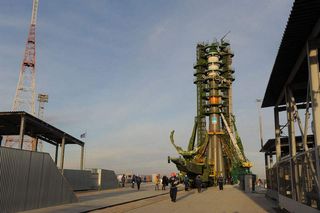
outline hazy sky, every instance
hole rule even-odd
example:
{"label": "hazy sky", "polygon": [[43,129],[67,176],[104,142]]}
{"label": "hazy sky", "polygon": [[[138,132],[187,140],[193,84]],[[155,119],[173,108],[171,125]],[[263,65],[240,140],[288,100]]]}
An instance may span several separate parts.
{"label": "hazy sky", "polygon": [[[240,135],[242,139],[247,157],[254,163],[253,171],[264,177],[264,155],[258,152],[260,148],[257,105],[255,100],[263,97],[292,5],[292,1],[280,0],[156,0],[64,0],[46,1],[40,0],[36,32],[37,47],[36,78],[37,92],[49,93],[49,102],[46,106],[45,115],[48,122],[76,137],[87,130],[85,167],[112,169],[119,173],[125,172],[144,173],[169,172],[176,169],[174,164],[167,164],[167,156],[178,156],[168,139],[172,128],[176,131],[176,143],[185,148],[190,137],[196,112],[196,93],[193,81],[193,66],[196,56],[195,50],[197,42],[208,41],[221,37],[230,30],[228,37],[235,55],[233,65],[235,69],[234,96],[234,110]],[[0,111],[7,111],[11,109],[31,16],[32,0],[1,0],[0,5]],[[65,166],[70,169],[79,167],[80,147],[68,145],[66,152]],[[274,137],[272,109],[263,109],[264,140]],[[52,151],[51,146],[45,146],[46,151]]]}

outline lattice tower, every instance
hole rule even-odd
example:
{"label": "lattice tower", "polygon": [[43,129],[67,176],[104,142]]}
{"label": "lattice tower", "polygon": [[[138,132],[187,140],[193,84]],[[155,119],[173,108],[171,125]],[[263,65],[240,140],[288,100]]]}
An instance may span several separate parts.
{"label": "lattice tower", "polygon": [[[38,6],[39,0],[33,0],[33,6],[32,11],[31,22],[30,26],[23,59],[20,70],[18,82],[14,99],[12,109],[12,111],[25,111],[35,116],[35,106],[36,90],[35,92],[36,84],[35,80],[36,48],[36,40],[35,33],[37,16]],[[7,137],[5,142],[5,146],[11,147],[15,147],[19,146],[17,137]],[[34,139],[28,138],[26,137],[24,143],[27,149],[33,149],[35,141]]]}

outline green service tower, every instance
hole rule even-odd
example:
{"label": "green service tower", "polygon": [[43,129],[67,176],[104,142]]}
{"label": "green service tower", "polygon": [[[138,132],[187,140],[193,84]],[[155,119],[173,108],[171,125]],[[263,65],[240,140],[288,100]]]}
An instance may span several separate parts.
{"label": "green service tower", "polygon": [[216,184],[217,178],[221,175],[226,178],[237,180],[239,175],[249,173],[252,165],[247,159],[244,154],[242,143],[237,131],[235,124],[235,118],[232,111],[232,84],[234,80],[234,69],[231,67],[233,54],[228,41],[222,39],[220,42],[215,41],[211,43],[201,43],[197,44],[196,52],[197,52],[194,75],[195,77],[194,83],[197,89],[197,113],[192,134],[186,151],[180,147],[175,145],[173,136],[175,131],[171,132],[170,138],[171,142],[181,156],[177,158],[173,158],[169,157],[169,160],[176,164],[177,168],[182,174],[186,174],[193,181],[197,175],[200,175],[203,181],[210,185]]}

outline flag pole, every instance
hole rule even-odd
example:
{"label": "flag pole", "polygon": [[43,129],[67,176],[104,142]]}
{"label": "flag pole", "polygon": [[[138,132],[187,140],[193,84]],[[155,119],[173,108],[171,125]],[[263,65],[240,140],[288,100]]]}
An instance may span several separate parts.
{"label": "flag pole", "polygon": [[[86,144],[87,140],[87,128],[85,131],[84,143]],[[85,155],[84,156],[84,161],[85,163]],[[83,162],[83,167],[84,165],[84,164]],[[84,152],[85,153],[85,149]]]}

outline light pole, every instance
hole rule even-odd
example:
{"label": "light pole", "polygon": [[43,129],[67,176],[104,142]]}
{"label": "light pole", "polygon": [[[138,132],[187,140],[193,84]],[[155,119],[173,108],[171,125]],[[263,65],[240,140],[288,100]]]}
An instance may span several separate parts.
{"label": "light pole", "polygon": [[257,106],[259,117],[259,127],[260,135],[261,149],[263,146],[263,138],[262,121],[261,108],[262,100],[260,99],[256,99]]}
{"label": "light pole", "polygon": [[[38,109],[38,118],[42,120],[44,120],[44,107],[45,103],[48,103],[48,94],[38,94],[38,100],[39,104]],[[43,152],[43,144],[41,140],[39,141],[40,151]]]}

